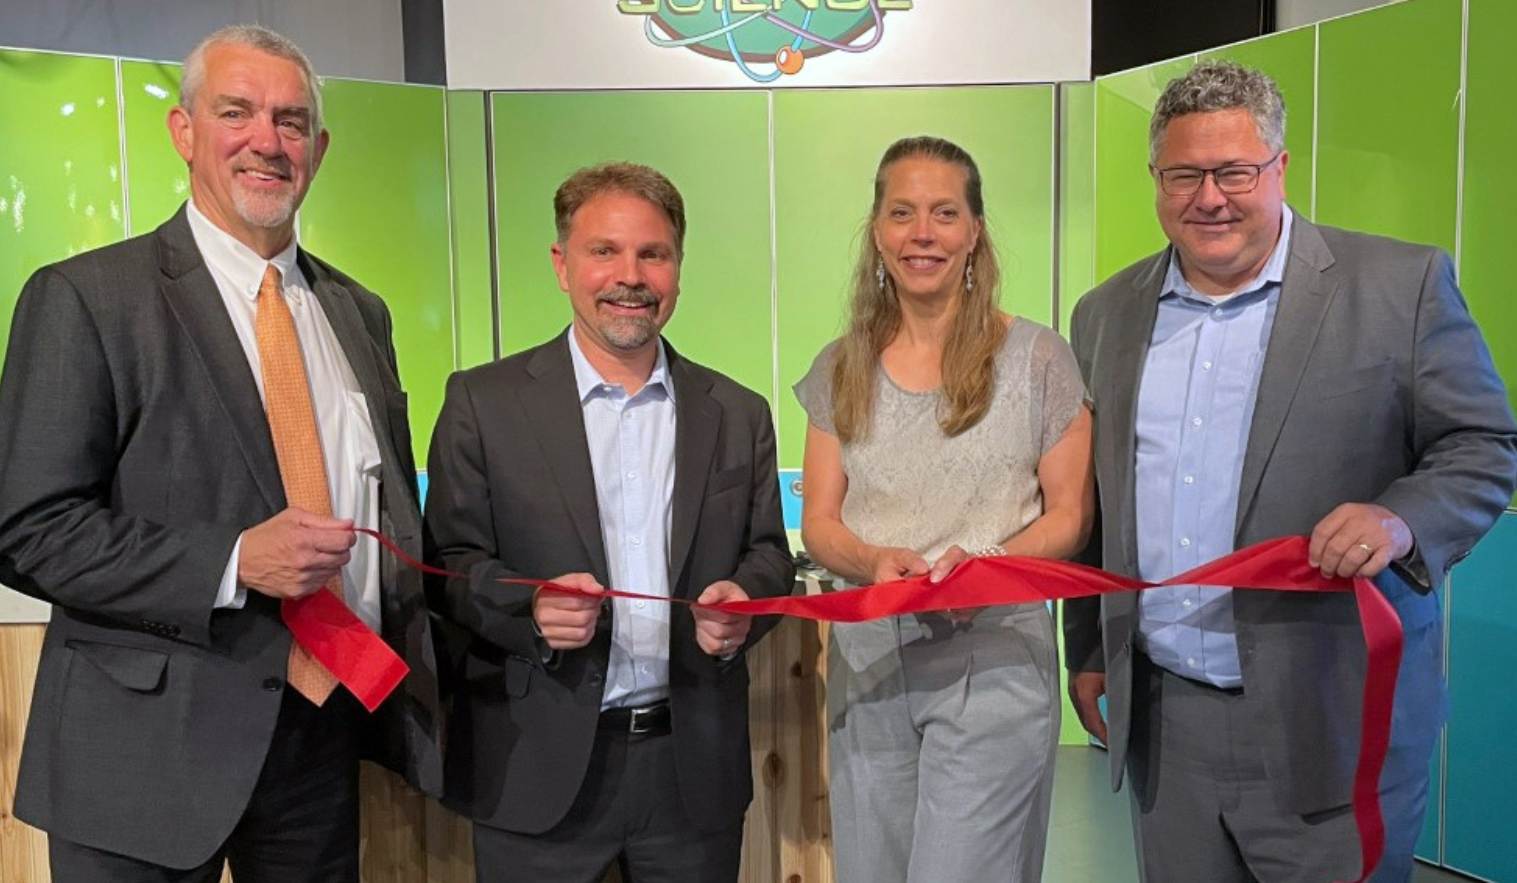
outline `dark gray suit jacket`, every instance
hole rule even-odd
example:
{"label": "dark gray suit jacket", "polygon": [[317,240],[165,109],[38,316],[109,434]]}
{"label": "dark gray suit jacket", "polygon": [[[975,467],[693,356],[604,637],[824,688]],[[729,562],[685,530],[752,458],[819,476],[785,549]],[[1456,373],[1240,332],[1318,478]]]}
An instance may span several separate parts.
{"label": "dark gray suit jacket", "polygon": [[[1397,768],[1398,752],[1423,759],[1444,718],[1440,599],[1433,590],[1491,526],[1517,487],[1517,432],[1501,380],[1455,283],[1452,261],[1436,249],[1311,224],[1298,215],[1244,459],[1236,522],[1236,547],[1284,535],[1308,535],[1320,519],[1343,502],[1374,502],[1387,507],[1408,523],[1417,544],[1414,565],[1389,569],[1375,582],[1400,614],[1406,634],[1387,775],[1426,775],[1425,761]],[[1302,814],[1348,804],[1358,746],[1365,652],[1353,596],[1238,591],[1234,606],[1247,716],[1263,740],[1269,774],[1284,804]],[[1125,269],[1084,297],[1074,312],[1071,339],[1095,405],[1095,446],[1105,568],[1136,575],[1134,437],[1137,397],[1170,249]],[[1071,671],[1106,671],[1113,787],[1120,783],[1128,742],[1134,635],[1138,616],[1136,594],[1066,605],[1066,651]]]}
{"label": "dark gray suit jacket", "polygon": [[[154,232],[41,269],[29,280],[17,304],[0,390],[0,582],[55,605],[44,644],[17,785],[16,816],[61,838],[161,865],[186,868],[205,861],[224,842],[248,803],[275,726],[291,637],[275,601],[252,591],[243,610],[212,609],[220,580],[239,533],[287,506],[271,438],[250,366],[182,210]],[[381,530],[418,552],[421,533],[405,399],[396,374],[388,312],[377,296],[303,251],[298,258],[365,395],[383,460]],[[413,671],[371,721],[365,752],[435,794],[441,787],[435,661],[420,578],[382,555],[383,635]]]}
{"label": "dark gray suit jacket", "polygon": [[[481,823],[529,835],[548,831],[568,812],[590,762],[609,658],[611,617],[604,613],[590,646],[549,656],[532,627],[531,589],[495,583],[501,577],[551,578],[570,572],[590,572],[604,585],[611,586],[586,433],[566,333],[543,345],[451,377],[431,447],[426,525],[432,562],[471,577],[449,580],[434,597],[446,617],[467,631],[448,738],[446,803]],[[731,579],[755,599],[791,593],[794,573],[783,526],[771,415],[763,398],[717,373],[686,360],[667,347],[676,408],[675,474],[669,560],[671,594],[692,600],[712,582]],[[690,818],[703,830],[718,831],[740,822],[752,796],[746,664],[741,654],[724,664],[699,650],[690,611],[678,606],[671,613],[669,675],[679,793]],[[746,647],[751,647],[774,621],[755,618]]]}

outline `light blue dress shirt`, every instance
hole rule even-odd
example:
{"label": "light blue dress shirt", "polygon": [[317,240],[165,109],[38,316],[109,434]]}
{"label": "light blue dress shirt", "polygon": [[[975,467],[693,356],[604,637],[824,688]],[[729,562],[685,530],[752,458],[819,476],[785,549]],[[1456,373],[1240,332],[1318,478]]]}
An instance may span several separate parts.
{"label": "light blue dress shirt", "polygon": [[[1265,355],[1279,300],[1293,218],[1287,209],[1276,246],[1258,276],[1230,295],[1213,298],[1198,294],[1183,278],[1177,254],[1171,258],[1141,379],[1136,424],[1136,497],[1139,576],[1148,581],[1163,580],[1234,551],[1239,485]],[[1226,689],[1242,686],[1230,589],[1177,586],[1142,591],[1140,598],[1138,646],[1158,665],[1177,674]]]}
{"label": "light blue dress shirt", "polygon": [[[572,329],[568,338],[593,469],[602,535],[608,562],[610,588],[666,597],[671,593],[668,572],[676,419],[673,387],[662,342],[650,378],[636,394],[629,396],[622,385],[607,383],[586,358]],[[602,708],[644,705],[668,698],[669,603],[613,598],[612,642]]]}

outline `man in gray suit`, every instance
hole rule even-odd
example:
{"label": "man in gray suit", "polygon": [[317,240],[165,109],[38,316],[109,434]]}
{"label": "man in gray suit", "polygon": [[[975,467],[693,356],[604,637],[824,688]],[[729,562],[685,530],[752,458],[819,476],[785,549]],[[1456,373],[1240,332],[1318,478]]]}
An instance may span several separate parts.
{"label": "man in gray suit", "polygon": [[[1436,249],[1314,225],[1285,206],[1284,102],[1271,78],[1228,62],[1208,62],[1169,84],[1152,115],[1150,157],[1158,215],[1171,247],[1120,272],[1082,299],[1074,314],[1071,339],[1095,405],[1095,449],[1106,569],[1151,580],[1163,579],[1252,543],[1284,535],[1310,535],[1310,562],[1326,576],[1369,576],[1398,612],[1405,632],[1390,751],[1380,783],[1388,846],[1374,881],[1407,881],[1427,799],[1430,754],[1445,713],[1439,584],[1493,523],[1517,487],[1517,432],[1500,378],[1458,291],[1450,258]],[[1354,599],[1346,594],[1307,594],[1177,587],[1065,605],[1071,697],[1086,729],[1109,744],[1114,789],[1127,771],[1143,877],[1149,883],[1319,881],[1357,878],[1361,860],[1349,799],[1359,740],[1365,651]],[[1110,721],[1103,723],[1096,701],[1106,694]]]}
{"label": "man in gray suit", "polygon": [[[16,792],[16,816],[49,832],[54,881],[215,881],[228,860],[239,883],[358,880],[358,757],[378,759],[428,791],[441,790],[435,665],[420,579],[367,541],[355,546],[354,524],[381,529],[418,555],[421,529],[404,396],[398,381],[388,312],[381,300],[296,245],[294,217],[327,148],[314,72],[295,44],[259,27],[237,27],[214,33],[186,59],[180,102],[167,119],[174,144],[190,169],[191,200],[155,232],[38,270],[19,298],[0,390],[0,581],[55,605],[42,654]],[[411,674],[372,716],[311,657],[294,650],[281,605],[330,588],[410,666]],[[280,431],[293,418],[301,432]]]}

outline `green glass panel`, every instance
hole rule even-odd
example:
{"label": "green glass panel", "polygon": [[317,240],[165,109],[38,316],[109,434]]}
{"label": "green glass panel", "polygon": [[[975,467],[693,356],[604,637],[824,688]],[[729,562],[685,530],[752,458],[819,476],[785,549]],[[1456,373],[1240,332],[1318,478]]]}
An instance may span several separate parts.
{"label": "green glass panel", "polygon": [[176,64],[135,61],[122,61],[122,105],[131,234],[138,235],[151,231],[170,218],[189,197],[188,168],[173,146],[166,123],[168,110],[177,103],[180,67]]}
{"label": "green glass panel", "polygon": [[1316,28],[1305,27],[1233,45],[1201,55],[1202,59],[1224,58],[1261,70],[1276,80],[1283,97],[1287,112],[1286,142],[1285,147],[1289,154],[1287,177],[1287,198],[1290,204],[1308,218],[1313,217],[1313,144],[1315,116],[1315,78]]}
{"label": "green glass panel", "polygon": [[492,96],[496,237],[503,354],[510,354],[548,340],[568,326],[572,312],[552,270],[549,249],[555,238],[552,197],[559,184],[579,167],[612,160],[646,163],[664,172],[683,193],[688,221],[678,309],[665,334],[684,355],[720,371],[768,397],[774,395],[767,97],[759,93],[620,92],[614,93],[496,94]]}
{"label": "green glass panel", "polygon": [[785,468],[801,467],[806,419],[789,388],[802,377],[821,348],[840,333],[851,271],[872,199],[872,181],[879,157],[893,140],[926,133],[947,138],[968,149],[981,169],[989,231],[994,237],[1003,272],[1002,299],[1007,310],[1048,325],[1052,318],[1054,88],[1035,86],[902,90],[786,91],[775,95],[774,147],[778,320],[780,460]]}
{"label": "green glass panel", "polygon": [[452,256],[449,218],[444,90],[433,87],[328,79],[324,86],[325,127],[331,132],[331,147],[300,214],[302,244],[385,299],[391,313],[401,378],[409,397],[410,420],[417,462],[425,463],[426,448],[441,402],[445,381],[454,366]]}
{"label": "green glass panel", "polygon": [[1462,7],[1460,0],[1419,0],[1380,7],[1365,13],[1327,21],[1319,26],[1317,193],[1318,222],[1454,249],[1457,194],[1459,104]]}
{"label": "green glass panel", "polygon": [[41,266],[120,239],[125,230],[116,76],[114,59],[0,49],[0,137],[0,356],[8,339],[16,299],[26,279]]}
{"label": "green glass panel", "polygon": [[1517,145],[1517,95],[1510,86],[1517,81],[1517,53],[1512,52],[1511,39],[1517,32],[1517,5],[1504,0],[1471,0],[1469,6],[1467,95],[1460,279],[1471,309],[1484,334],[1514,402],[1517,402],[1517,302],[1511,287],[1511,257],[1513,249],[1512,206],[1517,203],[1517,166],[1513,162],[1513,145]]}
{"label": "green glass panel", "polygon": [[1195,59],[1187,57],[1100,78],[1096,82],[1096,176],[1095,277],[1098,283],[1128,265],[1165,247],[1166,241],[1155,215],[1153,182],[1148,172],[1148,127],[1155,102],[1169,81],[1189,70]]}
{"label": "green glass panel", "polygon": [[1060,330],[1067,335],[1070,315],[1077,300],[1095,285],[1094,245],[1095,223],[1095,87],[1093,83],[1066,83],[1059,86],[1060,103],[1059,258],[1058,312]]}
{"label": "green glass panel", "polygon": [[486,109],[485,93],[477,91],[458,91],[447,94],[448,170],[453,236],[455,338],[457,342],[457,368],[469,367],[493,360],[496,355],[489,243],[489,195],[485,129]]}

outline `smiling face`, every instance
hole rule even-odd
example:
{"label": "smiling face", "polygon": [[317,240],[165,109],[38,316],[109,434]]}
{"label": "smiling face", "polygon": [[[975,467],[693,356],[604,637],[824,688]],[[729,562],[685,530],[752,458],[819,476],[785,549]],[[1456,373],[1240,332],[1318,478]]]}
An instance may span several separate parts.
{"label": "smiling face", "polygon": [[[1255,190],[1237,194],[1222,193],[1212,175],[1207,175],[1197,193],[1174,197],[1164,192],[1155,173],[1156,211],[1163,230],[1180,255],[1182,270],[1188,282],[1204,295],[1231,294],[1264,268],[1279,236],[1285,197],[1284,173],[1290,156],[1282,151],[1277,161],[1262,170]],[[1180,167],[1210,169],[1234,163],[1263,164],[1275,154],[1261,139],[1251,114],[1242,108],[1185,114],[1170,121],[1152,166],[1159,170]]]}
{"label": "smiling face", "polygon": [[873,238],[886,270],[894,282],[898,296],[931,299],[957,296],[962,290],[966,264],[977,243],[983,222],[972,213],[967,194],[968,173],[953,163],[920,156],[909,156],[891,164],[885,171],[882,199],[871,225]]}
{"label": "smiling face", "polygon": [[573,323],[578,340],[594,364],[597,351],[619,362],[645,359],[650,370],[659,333],[673,315],[679,292],[680,258],[673,224],[660,208],[641,197],[612,190],[589,198],[573,213],[566,241],[552,245],[552,258],[561,289],[569,294],[574,316]]}
{"label": "smiling face", "polygon": [[167,120],[176,149],[189,166],[192,197],[196,207],[215,225],[266,258],[286,248],[293,234],[295,212],[305,197],[327,147],[327,132],[313,132],[314,112],[306,80],[296,63],[241,44],[211,45],[204,55],[204,77],[190,110],[175,106]]}

